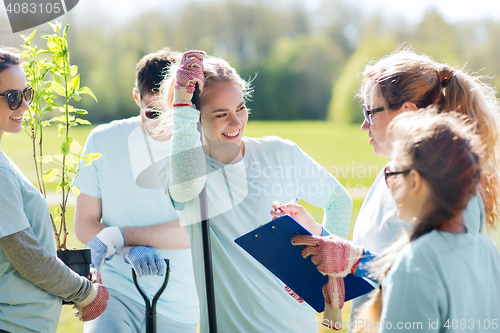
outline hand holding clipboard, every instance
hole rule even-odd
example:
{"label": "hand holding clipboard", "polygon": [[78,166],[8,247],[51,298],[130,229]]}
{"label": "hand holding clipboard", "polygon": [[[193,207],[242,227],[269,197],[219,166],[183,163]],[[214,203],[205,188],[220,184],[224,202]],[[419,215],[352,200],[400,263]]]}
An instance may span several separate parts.
{"label": "hand holding clipboard", "polygon": [[[287,214],[274,220],[236,239],[235,242],[244,249],[301,297],[307,303],[317,311],[321,313],[325,310],[325,300],[322,289],[328,281],[328,277],[321,274],[317,269],[315,264],[309,259],[304,259],[301,253],[305,246],[294,246],[291,241],[293,236],[311,234]],[[349,274],[344,278],[345,292],[345,301],[362,295],[372,290],[373,286],[365,279]]]}

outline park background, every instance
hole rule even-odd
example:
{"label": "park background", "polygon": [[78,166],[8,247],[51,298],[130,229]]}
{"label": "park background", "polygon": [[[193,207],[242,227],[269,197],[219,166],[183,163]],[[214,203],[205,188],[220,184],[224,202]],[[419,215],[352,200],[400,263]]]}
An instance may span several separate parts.
{"label": "park background", "polygon": [[[390,53],[403,45],[410,45],[434,58],[485,76],[485,81],[496,87],[500,87],[500,5],[495,1],[478,0],[474,2],[439,0],[433,2],[424,0],[412,5],[409,1],[371,0],[279,0],[273,1],[245,0],[154,1],[81,0],[75,8],[57,21],[70,25],[68,38],[72,64],[78,65],[82,84],[90,87],[98,99],[98,103],[88,96],[74,106],[89,110],[87,117],[94,125],[72,128],[73,137],[83,144],[92,127],[100,123],[137,115],[138,111],[131,94],[134,83],[135,64],[141,56],[167,46],[174,50],[203,49],[206,53],[226,58],[255,88],[253,99],[248,105],[252,110],[245,135],[255,137],[276,135],[293,141],[334,175],[348,190],[354,201],[351,234],[355,219],[368,188],[387,160],[373,155],[367,134],[358,128],[362,120],[361,102],[355,97],[359,84],[359,74],[370,61]],[[14,160],[30,179],[35,180],[30,152],[31,142],[26,135],[20,134],[2,140],[2,150]],[[19,34],[11,34],[6,14],[0,17],[0,44],[17,47],[23,43]],[[82,325],[70,315],[74,310],[65,305],[58,332],[82,332]],[[46,154],[58,154],[56,129],[47,132],[46,143],[54,149]],[[38,26],[38,36],[51,33],[50,26]],[[321,211],[310,207],[316,219],[321,221]],[[73,235],[69,245],[83,246]],[[344,309],[344,322],[348,319],[350,301]],[[39,37],[36,42],[42,47],[44,43]],[[28,35],[33,29],[21,33]]]}

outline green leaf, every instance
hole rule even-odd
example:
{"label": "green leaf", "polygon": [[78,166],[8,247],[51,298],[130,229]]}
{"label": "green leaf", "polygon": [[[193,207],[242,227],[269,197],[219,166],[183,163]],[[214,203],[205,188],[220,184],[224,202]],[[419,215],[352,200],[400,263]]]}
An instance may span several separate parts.
{"label": "green leaf", "polygon": [[67,35],[68,27],[69,29],[69,24],[67,24],[64,29],[63,32],[63,38],[66,39]]}
{"label": "green leaf", "polygon": [[52,37],[48,39],[47,44],[47,46],[51,53],[57,54],[62,52],[62,48],[60,44],[57,39],[58,39],[58,36],[53,35]]}
{"label": "green leaf", "polygon": [[95,101],[98,102],[97,99],[91,90],[86,86],[82,88],[77,91],[81,94],[87,94],[94,98]]}
{"label": "green leaf", "polygon": [[49,182],[55,179],[59,174],[59,172],[57,168],[55,168],[41,175],[42,180],[45,182]]}
{"label": "green leaf", "polygon": [[86,166],[90,165],[94,162],[93,161],[103,156],[99,153],[88,153],[84,155],[82,159],[86,162]]}
{"label": "green leaf", "polygon": [[83,109],[75,109],[75,110],[78,114],[82,114],[83,115],[88,114],[88,111],[87,111]]}
{"label": "green leaf", "polygon": [[26,39],[25,40],[28,45],[29,42],[30,44],[36,34],[37,30],[36,28],[30,35],[31,36],[26,37],[28,38]]}
{"label": "green leaf", "polygon": [[75,76],[78,72],[78,66],[76,65],[72,65],[70,68],[71,72],[71,76]]}
{"label": "green leaf", "polygon": [[63,67],[64,65],[64,58],[58,54],[54,54],[52,58],[53,63],[59,68]]}
{"label": "green leaf", "polygon": [[42,54],[51,53],[48,49],[43,49],[43,48],[39,50],[38,50],[35,55],[36,56],[38,56]]}
{"label": "green leaf", "polygon": [[61,23],[57,22],[54,24],[49,22],[47,23],[51,26],[54,31],[54,32],[58,32],[59,31],[61,27]]}
{"label": "green leaf", "polygon": [[77,160],[73,154],[72,153],[68,153],[68,155],[66,157],[66,172],[68,172],[70,167],[71,166],[76,164]]}
{"label": "green leaf", "polygon": [[77,197],[78,197],[81,192],[79,188],[80,187],[74,186],[72,186],[71,190],[73,194]]}
{"label": "green leaf", "polygon": [[66,117],[65,115],[61,115],[63,116],[54,117],[49,120],[49,122],[58,122],[65,123],[66,121]]}
{"label": "green leaf", "polygon": [[92,124],[88,121],[83,119],[78,118],[74,120],[76,121],[74,122],[84,125],[90,125]]}
{"label": "green leaf", "polygon": [[77,140],[73,140],[72,144],[71,142],[70,151],[73,153],[79,155],[81,153],[82,147]]}
{"label": "green leaf", "polygon": [[52,81],[51,88],[53,90],[59,95],[64,97],[65,95],[65,90],[62,85],[56,82],[57,81]]}
{"label": "green leaf", "polygon": [[65,156],[69,154],[70,150],[70,142],[69,144],[68,140],[66,140],[62,143],[61,148],[61,153]]}

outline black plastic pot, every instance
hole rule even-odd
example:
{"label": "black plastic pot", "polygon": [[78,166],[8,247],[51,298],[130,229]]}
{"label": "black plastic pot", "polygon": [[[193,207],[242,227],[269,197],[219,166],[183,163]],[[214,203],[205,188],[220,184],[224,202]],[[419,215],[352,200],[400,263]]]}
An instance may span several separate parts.
{"label": "black plastic pot", "polygon": [[[90,273],[91,255],[91,249],[70,249],[72,250],[58,251],[57,256],[71,269],[77,273],[81,276],[88,277]],[[72,303],[63,301],[63,304],[74,304]]]}

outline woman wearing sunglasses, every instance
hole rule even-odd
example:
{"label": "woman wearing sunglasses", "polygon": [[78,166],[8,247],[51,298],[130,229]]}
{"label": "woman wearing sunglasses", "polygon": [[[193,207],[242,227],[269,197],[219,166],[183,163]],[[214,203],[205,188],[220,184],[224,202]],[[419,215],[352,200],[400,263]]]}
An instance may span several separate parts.
{"label": "woman wearing sunglasses", "polygon": [[[164,167],[164,184],[190,236],[193,255],[193,262],[201,312],[200,332],[208,332],[207,306],[200,221],[209,218],[217,324],[219,332],[317,332],[318,325],[314,310],[306,304],[300,303],[291,297],[282,282],[233,241],[270,220],[269,209],[274,201],[288,202],[295,197],[325,209],[325,220],[330,221],[331,231],[342,237],[348,237],[352,200],[337,180],[292,142],[275,137],[252,138],[242,137],[249,117],[245,102],[250,87],[226,61],[213,57],[205,57],[205,53],[200,51],[187,51],[179,65],[170,70],[170,80],[163,83],[165,100],[173,113],[172,155]],[[196,83],[200,88],[200,112],[192,107],[191,101]],[[324,232],[320,223],[313,222],[306,227],[318,236]],[[206,185],[206,212],[200,210],[205,202],[199,199],[199,194]],[[197,121],[201,121],[201,142]]]}
{"label": "woman wearing sunglasses", "polygon": [[[99,274],[92,269],[90,280],[73,272],[56,257],[56,250],[47,203],[41,194],[22,173],[12,160],[0,150],[0,209],[1,213],[0,224],[0,314],[0,332],[56,332],[63,300],[75,303],[79,318],[84,321],[92,320],[98,316],[106,309],[109,293],[101,283]],[[22,118],[33,98],[33,89],[26,86],[26,76],[20,64],[20,58],[9,50],[0,48],[0,140],[4,133],[19,133],[22,129]]]}
{"label": "woman wearing sunglasses", "polygon": [[[477,231],[467,227],[463,213],[470,200],[478,191],[482,178],[488,174],[482,170],[485,148],[467,117],[454,112],[439,114],[430,110],[402,113],[389,124],[389,137],[393,143],[391,164],[384,169],[385,184],[391,192],[398,210],[398,218],[412,226],[412,231],[384,250],[380,259],[373,261],[370,266],[374,276],[383,284],[372,293],[371,301],[362,307],[351,322],[352,332],[391,332],[397,330],[432,332],[456,331],[465,332],[482,332],[497,331],[500,324],[500,255],[494,244],[486,237]],[[332,254],[338,252],[340,242],[336,239],[302,235],[294,237],[293,243],[297,245],[308,245],[303,251],[304,256],[313,255],[312,260],[319,268],[325,266]]]}

